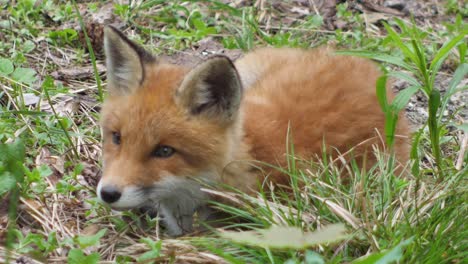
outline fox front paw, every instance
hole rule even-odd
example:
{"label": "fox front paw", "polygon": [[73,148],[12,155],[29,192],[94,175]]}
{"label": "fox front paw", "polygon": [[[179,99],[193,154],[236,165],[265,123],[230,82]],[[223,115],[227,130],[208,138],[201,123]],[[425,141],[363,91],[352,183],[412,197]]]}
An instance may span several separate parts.
{"label": "fox front paw", "polygon": [[193,219],[194,211],[181,211],[164,204],[159,205],[159,213],[162,218],[162,222],[167,231],[167,235],[174,237],[182,236],[182,235],[190,233],[193,231]]}

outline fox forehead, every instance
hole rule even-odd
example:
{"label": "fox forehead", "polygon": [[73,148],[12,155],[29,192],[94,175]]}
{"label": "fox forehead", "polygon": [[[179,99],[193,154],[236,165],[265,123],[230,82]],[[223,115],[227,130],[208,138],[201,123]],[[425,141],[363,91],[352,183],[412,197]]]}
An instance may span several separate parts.
{"label": "fox forehead", "polygon": [[174,103],[174,96],[176,88],[179,86],[186,72],[184,68],[171,65],[158,65],[160,64],[146,68],[146,76],[144,81],[134,94],[126,95],[111,95],[105,100],[101,114],[101,125],[106,129],[118,130],[125,129],[124,126],[131,127],[132,131],[142,126],[147,126],[161,119],[167,120],[166,116],[173,116],[182,110]]}
{"label": "fox forehead", "polygon": [[[154,65],[147,69],[145,79],[140,88],[136,90],[133,94],[121,96],[117,95],[112,95],[104,102],[101,114],[101,125],[104,130],[104,137],[110,137],[109,132],[119,132],[126,145],[130,145],[133,153],[139,152],[146,153],[154,148],[156,144],[169,145],[182,151],[210,156],[221,150],[219,143],[223,142],[226,129],[199,117],[190,115],[185,109],[175,102],[176,92],[187,72],[185,68],[179,66],[162,64],[163,65]],[[209,136],[210,141],[205,140]]]}

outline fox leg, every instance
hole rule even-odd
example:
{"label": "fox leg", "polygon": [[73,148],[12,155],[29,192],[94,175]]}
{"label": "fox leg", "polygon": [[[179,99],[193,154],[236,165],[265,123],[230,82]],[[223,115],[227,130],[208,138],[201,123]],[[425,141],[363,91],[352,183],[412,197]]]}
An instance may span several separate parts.
{"label": "fox leg", "polygon": [[[181,207],[176,204],[172,203],[168,201],[165,201],[160,203],[158,211],[162,217],[163,224],[166,228],[169,235],[175,237],[180,236],[184,234],[189,233],[193,230],[193,216],[195,211],[194,209],[190,210],[180,210],[184,207]],[[183,208],[186,209],[192,209],[190,208]]]}

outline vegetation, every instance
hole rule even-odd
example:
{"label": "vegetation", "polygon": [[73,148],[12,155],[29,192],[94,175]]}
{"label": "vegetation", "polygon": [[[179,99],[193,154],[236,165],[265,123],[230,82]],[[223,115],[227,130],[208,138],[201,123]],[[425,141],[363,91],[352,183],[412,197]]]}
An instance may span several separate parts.
{"label": "vegetation", "polygon": [[[425,1],[415,1],[423,6],[415,17],[371,11],[355,2],[370,1],[349,1],[336,6],[336,14],[331,15],[315,6],[305,7],[297,1],[280,1],[272,4],[257,0],[255,5],[247,1],[175,1],[130,1],[124,4],[97,2],[82,3],[53,1],[17,0],[0,2],[0,262],[29,261],[33,263],[69,263],[128,262],[155,263],[164,262],[223,263],[464,263],[468,259],[467,202],[468,150],[467,63],[468,6],[461,1],[450,0],[429,8]],[[102,63],[102,26],[106,23],[120,24],[132,38],[157,54],[166,54],[175,62],[192,63],[209,53],[222,51],[234,58],[244,51],[260,46],[313,47],[328,43],[337,46],[343,53],[366,57],[382,62],[385,73],[375,86],[386,119],[386,140],[391,146],[399,111],[406,111],[415,128],[411,155],[411,176],[396,175],[392,158],[376,151],[379,163],[367,172],[353,164],[345,168],[351,176],[344,182],[335,161],[324,155],[320,161],[298,161],[290,147],[288,172],[292,182],[288,192],[264,190],[254,197],[234,191],[219,194],[232,203],[212,205],[243,221],[234,221],[226,227],[198,235],[174,239],[166,238],[155,219],[133,212],[115,213],[97,201],[94,188],[99,178],[100,134],[98,123],[99,107],[105,95],[105,82]],[[386,82],[392,79],[398,95],[390,103],[385,96]],[[295,162],[308,162],[309,170],[296,170]],[[436,17],[423,12],[435,7],[439,12]]]}

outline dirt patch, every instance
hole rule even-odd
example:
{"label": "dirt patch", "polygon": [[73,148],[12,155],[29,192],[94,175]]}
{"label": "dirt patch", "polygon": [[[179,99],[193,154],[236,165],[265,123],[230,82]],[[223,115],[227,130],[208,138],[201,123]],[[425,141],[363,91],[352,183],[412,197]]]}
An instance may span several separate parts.
{"label": "dirt patch", "polygon": [[217,41],[211,37],[200,40],[192,49],[187,49],[183,51],[176,51],[175,54],[168,56],[163,54],[160,58],[171,63],[179,65],[184,65],[190,67],[192,67],[213,56],[219,55],[228,56],[231,60],[235,60],[242,56],[243,52],[237,49],[225,49],[222,44]]}

